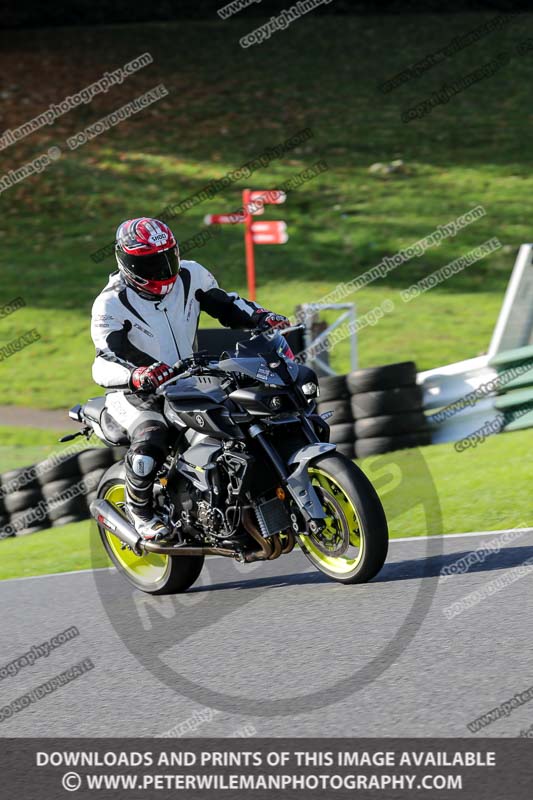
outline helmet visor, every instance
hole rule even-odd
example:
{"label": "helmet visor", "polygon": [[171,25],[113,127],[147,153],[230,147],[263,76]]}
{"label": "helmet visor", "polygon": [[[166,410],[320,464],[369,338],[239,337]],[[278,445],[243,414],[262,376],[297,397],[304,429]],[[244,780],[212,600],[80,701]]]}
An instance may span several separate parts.
{"label": "helmet visor", "polygon": [[177,277],[179,270],[179,258],[176,246],[170,249],[151,255],[137,256],[129,254],[123,252],[119,254],[120,259],[125,268],[141,281],[165,281]]}

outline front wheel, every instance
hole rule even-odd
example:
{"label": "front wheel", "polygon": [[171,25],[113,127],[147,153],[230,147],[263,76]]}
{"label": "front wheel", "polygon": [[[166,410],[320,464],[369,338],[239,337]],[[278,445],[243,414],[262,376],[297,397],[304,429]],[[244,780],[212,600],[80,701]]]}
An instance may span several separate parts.
{"label": "front wheel", "polygon": [[[110,531],[98,523],[99,533],[103,544],[111,560],[118,570],[129,582],[142,591],[154,595],[183,593],[198,579],[204,563],[204,556],[186,556],[172,557],[151,552],[140,556],[126,546]],[[97,492],[98,498],[108,500],[120,513],[125,501],[125,481],[123,464],[116,464],[104,475]]]}
{"label": "front wheel", "polygon": [[388,529],[385,514],[380,500],[370,481],[352,461],[337,453],[330,453],[312,462],[308,469],[309,476],[326,513],[325,528],[318,533],[297,534],[298,541],[303,552],[315,567],[332,579],[345,584],[364,583],[373,578],[381,569],[385,561],[388,549]]}

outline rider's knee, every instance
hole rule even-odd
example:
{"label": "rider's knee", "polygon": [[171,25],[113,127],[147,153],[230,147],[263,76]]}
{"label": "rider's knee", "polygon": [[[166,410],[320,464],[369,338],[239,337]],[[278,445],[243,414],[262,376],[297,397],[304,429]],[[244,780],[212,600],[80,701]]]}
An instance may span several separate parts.
{"label": "rider's knee", "polygon": [[126,465],[137,477],[152,477],[164,461],[168,448],[168,427],[162,423],[155,421],[141,424],[131,435],[130,447],[126,456]]}
{"label": "rider's knee", "polygon": [[153,456],[146,453],[130,450],[126,457],[126,466],[127,470],[137,477],[146,479],[155,477],[157,469],[157,461]]}

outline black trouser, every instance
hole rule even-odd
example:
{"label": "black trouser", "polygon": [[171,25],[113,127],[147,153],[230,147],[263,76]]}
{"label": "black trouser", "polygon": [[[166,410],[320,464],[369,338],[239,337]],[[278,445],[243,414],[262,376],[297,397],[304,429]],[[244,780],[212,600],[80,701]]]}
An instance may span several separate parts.
{"label": "black trouser", "polygon": [[147,396],[127,394],[123,392],[114,392],[107,395],[106,405],[109,415],[127,431],[130,442],[130,446],[125,459],[126,477],[126,486],[129,503],[134,512],[145,518],[152,516],[153,485],[158,471],[164,462],[168,451],[168,443],[169,432],[167,424],[162,414],[163,401],[161,397],[152,395]]}

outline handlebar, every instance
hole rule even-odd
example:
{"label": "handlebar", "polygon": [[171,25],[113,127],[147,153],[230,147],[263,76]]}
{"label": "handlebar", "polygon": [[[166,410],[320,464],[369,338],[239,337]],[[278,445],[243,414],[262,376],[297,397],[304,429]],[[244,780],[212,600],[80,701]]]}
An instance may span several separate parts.
{"label": "handlebar", "polygon": [[176,372],[173,376],[159,386],[154,394],[160,394],[165,387],[178,379],[191,377],[196,374],[200,373],[204,367],[210,367],[213,372],[218,362],[218,357],[205,351],[194,353],[189,357],[175,363],[172,367]]}
{"label": "handlebar", "polygon": [[304,330],[305,326],[302,324],[297,324],[286,328],[282,329],[270,326],[270,325],[259,326],[255,328],[250,330],[253,338],[265,333],[279,333],[282,335],[286,335],[295,331],[300,330]]}
{"label": "handlebar", "polygon": [[[218,364],[219,356],[213,354],[209,354],[208,351],[200,351],[187,358],[177,362],[173,365],[173,369],[178,374],[175,374],[156,389],[155,394],[160,394],[165,387],[179,378],[186,378],[191,377],[201,371],[203,367],[209,367],[212,374],[216,371],[216,367]],[[278,333],[285,335],[305,328],[304,324],[298,324],[284,329],[268,326],[256,327],[247,331],[253,334],[250,338],[255,338],[260,335],[266,333]]]}
{"label": "handlebar", "polygon": [[286,335],[295,331],[302,330],[306,329],[304,328],[306,327],[302,324],[297,324],[279,331],[282,335]]}

